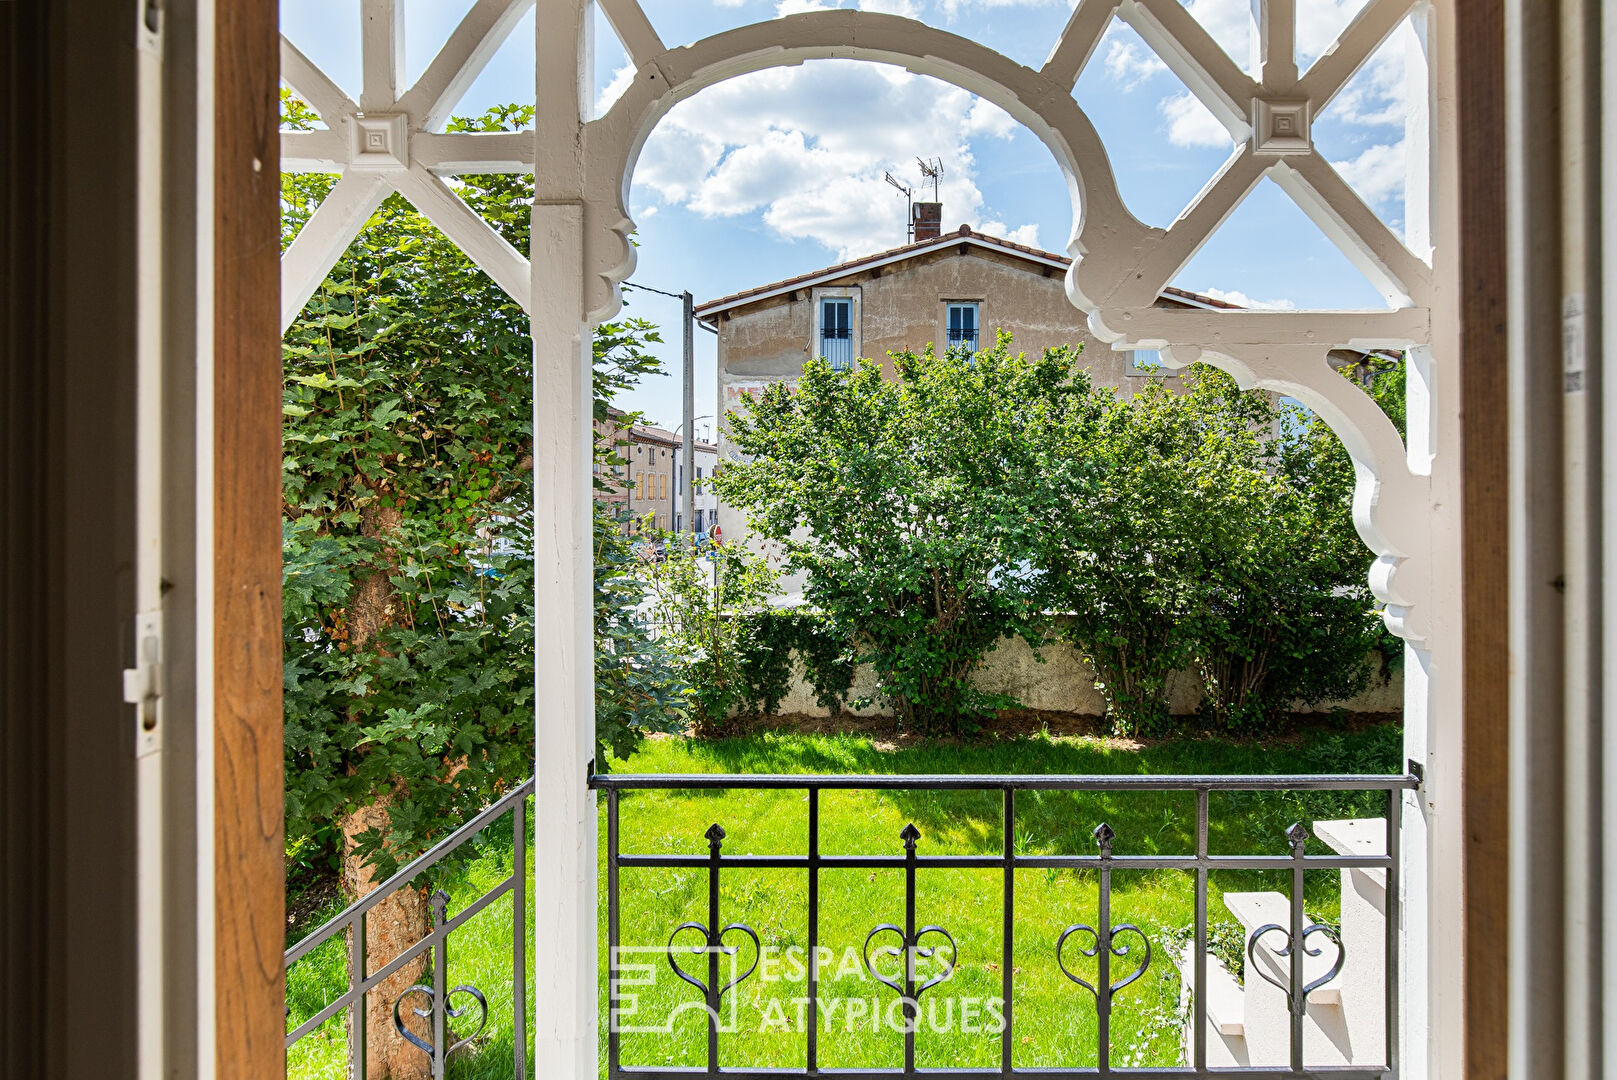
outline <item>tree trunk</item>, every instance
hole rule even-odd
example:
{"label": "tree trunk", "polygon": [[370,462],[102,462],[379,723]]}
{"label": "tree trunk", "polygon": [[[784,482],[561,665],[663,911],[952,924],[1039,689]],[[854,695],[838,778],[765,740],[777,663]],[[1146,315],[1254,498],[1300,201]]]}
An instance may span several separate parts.
{"label": "tree trunk", "polygon": [[[393,1008],[404,990],[421,980],[429,962],[426,953],[400,968],[366,995],[364,1018],[366,1034],[366,1080],[424,1080],[432,1074],[430,1057],[401,1036],[394,1025]],[[371,909],[366,918],[366,975],[375,972],[430,933],[429,908],[421,890],[405,885]],[[396,599],[385,564],[360,578],[348,603],[349,646],[357,652],[372,648],[376,636],[397,623]],[[384,831],[389,827],[389,795],[385,794],[342,819],[344,892],[353,900],[369,894],[377,884],[373,868],[354,852],[357,836],[372,829]],[[402,521],[402,513],[393,507],[373,503],[362,511],[361,534],[386,541]],[[415,1015],[413,1008],[428,1008],[429,998],[415,993],[400,1006],[399,1014],[417,1036],[431,1043],[431,1022]]]}
{"label": "tree trunk", "polygon": [[[364,1018],[366,1034],[366,1080],[423,1080],[432,1074],[429,1056],[401,1036],[394,1026],[393,1005],[407,988],[421,981],[429,963],[426,952],[395,972],[366,995]],[[421,890],[407,884],[369,910],[366,917],[366,975],[372,974],[430,932],[428,904]],[[388,828],[388,800],[384,798],[342,818],[343,846],[342,875],[345,892],[352,898],[364,897],[377,886],[373,868],[354,853],[354,838],[363,831]],[[414,1007],[427,1008],[430,999],[420,994],[412,994],[398,1010],[415,1035],[431,1043],[431,1022],[415,1015]]]}

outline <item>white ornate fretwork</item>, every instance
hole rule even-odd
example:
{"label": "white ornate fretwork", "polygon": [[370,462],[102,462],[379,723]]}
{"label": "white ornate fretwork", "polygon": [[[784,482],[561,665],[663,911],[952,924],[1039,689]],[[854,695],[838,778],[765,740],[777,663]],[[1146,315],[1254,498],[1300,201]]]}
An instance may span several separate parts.
{"label": "white ornate fretwork", "polygon": [[530,290],[528,261],[459,198],[442,177],[455,174],[532,172],[535,142],[531,133],[446,134],[440,131],[454,106],[535,0],[478,0],[413,87],[400,91],[399,80],[403,66],[403,21],[397,0],[362,0],[363,84],[357,104],[283,35],[281,39],[282,79],[317,112],[327,131],[282,132],[282,167],[287,171],[340,172],[343,176],[282,257],[282,326],[288,327],[368,219],[392,191],[399,191],[526,309]]}
{"label": "white ornate fretwork", "polygon": [[[1431,269],[1355,193],[1314,146],[1312,122],[1407,16],[1425,41],[1426,0],[1371,0],[1306,72],[1295,61],[1296,0],[1256,0],[1252,77],[1231,59],[1178,0],[1081,0],[1042,67],[1036,70],[957,35],[906,18],[852,10],[814,11],[744,26],[683,46],[667,48],[637,0],[598,0],[636,68],[635,80],[600,119],[580,117],[565,141],[544,99],[536,133],[447,135],[439,130],[453,105],[534,0],[479,0],[414,87],[398,91],[402,36],[397,0],[363,0],[364,89],[357,104],[283,38],[283,79],[315,109],[330,130],[282,134],[284,168],[342,172],[342,178],[283,259],[283,322],[288,326],[339,255],[390,191],[400,191],[528,310],[535,292],[529,264],[458,198],[443,176],[471,172],[531,172],[535,161],[565,161],[582,176],[582,320],[609,319],[620,305],[618,286],[634,268],[627,194],[636,159],[650,132],[673,105],[708,86],[743,73],[832,56],[888,63],[953,83],[1003,108],[1044,141],[1067,178],[1075,221],[1066,291],[1098,337],[1118,348],[1159,348],[1171,367],[1203,360],[1232,372],[1244,386],[1263,386],[1294,396],[1322,415],[1344,440],[1358,471],[1355,524],[1378,558],[1370,580],[1393,630],[1418,645],[1426,637],[1428,433],[1413,402],[1409,451],[1378,407],[1326,364],[1332,348],[1413,350],[1412,386],[1429,376]],[[1134,28],[1228,130],[1237,147],[1220,171],[1168,229],[1144,225],[1125,208],[1103,144],[1071,91],[1114,15]],[[1389,309],[1371,312],[1182,310],[1155,307],[1154,300],[1264,177],[1272,178],[1380,290]],[[538,32],[541,62],[569,57],[586,73],[583,0],[541,0]],[[1427,92],[1412,94],[1410,235],[1424,236]],[[554,44],[558,31],[580,36],[567,48]],[[565,106],[578,112],[587,95],[577,94]]]}

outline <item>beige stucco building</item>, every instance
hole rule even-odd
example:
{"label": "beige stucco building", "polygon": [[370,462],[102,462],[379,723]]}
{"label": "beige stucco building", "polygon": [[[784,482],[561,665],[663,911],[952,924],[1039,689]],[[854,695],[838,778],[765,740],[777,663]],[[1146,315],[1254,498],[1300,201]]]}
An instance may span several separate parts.
{"label": "beige stucco building", "polygon": [[[991,344],[997,328],[1011,332],[1016,348],[1031,352],[1067,342],[1083,345],[1085,361],[1097,383],[1124,389],[1147,374],[1134,365],[1134,352],[1115,352],[1089,335],[1084,316],[1064,294],[1063,278],[1070,259],[990,236],[960,226],[959,230],[783,281],[764,285],[698,306],[696,316],[718,332],[718,395],[727,410],[742,394],[770,381],[795,378],[810,355],[825,355],[837,363],[839,347],[855,357],[886,359],[888,353],[948,342],[974,330],[980,347]],[[1158,301],[1161,306],[1225,309],[1233,305],[1169,288]]]}
{"label": "beige stucco building", "polygon": [[[936,346],[988,347],[1002,328],[1012,335],[1014,348],[1031,353],[1062,344],[1078,344],[1094,384],[1130,394],[1154,377],[1178,386],[1179,376],[1156,366],[1156,351],[1115,351],[1089,334],[1084,315],[1066,296],[1063,282],[1069,258],[973,231],[963,224],[955,231],[921,238],[908,245],[705,303],[696,309],[696,317],[717,331],[717,398],[725,414],[771,382],[796,380],[810,356],[824,356],[838,367],[860,357],[878,358],[891,375],[890,353]],[[1170,287],[1158,299],[1160,307],[1230,309],[1233,305]],[[742,514],[720,504],[717,517],[727,540],[748,534]],[[720,420],[719,460],[728,457],[727,426]]]}
{"label": "beige stucco building", "polygon": [[626,415],[621,410],[609,409],[611,421],[594,423],[599,438],[607,438],[618,444],[617,454],[625,463],[607,468],[596,462],[593,473],[606,485],[594,497],[632,515],[627,531],[666,530],[674,527],[677,496],[676,471],[679,443],[676,434],[655,426],[635,424],[626,428],[616,421]]}

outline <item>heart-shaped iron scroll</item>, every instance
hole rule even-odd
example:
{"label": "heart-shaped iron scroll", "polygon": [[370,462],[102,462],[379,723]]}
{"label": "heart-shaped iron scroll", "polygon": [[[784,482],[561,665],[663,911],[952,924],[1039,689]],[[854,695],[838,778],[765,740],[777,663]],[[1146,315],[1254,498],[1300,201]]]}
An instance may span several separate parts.
{"label": "heart-shaped iron scroll", "polygon": [[943,926],[929,925],[917,930],[912,941],[906,938],[903,928],[893,924],[881,924],[874,928],[865,939],[863,950],[864,965],[874,979],[901,995],[905,995],[905,987],[900,983],[882,976],[875,966],[870,947],[872,939],[879,934],[890,931],[898,936],[900,946],[887,945],[876,949],[876,954],[903,959],[905,949],[913,948],[915,957],[921,959],[936,959],[941,963],[945,963],[939,951],[943,945],[923,947],[918,943],[927,935],[935,933],[944,937],[948,944],[949,953],[944,970],[915,988],[917,999],[922,992],[951,978],[954,973],[958,948],[951,934]]}
{"label": "heart-shaped iron scroll", "polygon": [[[1307,944],[1308,938],[1316,933],[1323,934],[1336,946],[1338,956],[1333,965],[1325,974],[1303,986],[1302,995],[1304,1001],[1310,993],[1329,982],[1340,972],[1345,961],[1345,950],[1339,934],[1333,927],[1325,924],[1312,924],[1302,931],[1302,945],[1305,956],[1321,956],[1321,948],[1310,949]],[[1248,940],[1247,949],[1249,968],[1256,970],[1259,976],[1285,993],[1288,1000],[1295,1008],[1290,985],[1270,976],[1256,960],[1254,951],[1261,937],[1272,932],[1278,932],[1285,940],[1285,946],[1274,950],[1277,956],[1289,957],[1292,950],[1291,934],[1284,925],[1271,923],[1259,927],[1253,931]]]}
{"label": "heart-shaped iron scroll", "polygon": [[884,946],[877,950],[878,954],[894,957],[903,957],[903,948],[907,943],[903,928],[893,924],[882,924],[877,926],[868,934],[863,947],[863,957],[865,966],[873,978],[902,995],[905,991],[900,983],[882,976],[874,965],[870,950],[871,940],[880,933],[891,931],[899,936],[900,946]]}
{"label": "heart-shaped iron scroll", "polygon": [[711,946],[723,955],[732,956],[737,953],[739,947],[723,944],[724,936],[732,930],[739,930],[751,938],[754,944],[754,955],[751,965],[743,972],[724,984],[718,989],[716,997],[722,997],[727,991],[752,974],[758,965],[761,954],[761,945],[759,937],[748,925],[741,923],[732,923],[723,927],[715,938],[711,938],[704,924],[697,922],[687,922],[677,926],[668,939],[666,954],[670,967],[678,977],[702,991],[705,998],[710,990],[705,982],[692,976],[679,965],[675,957],[675,940],[683,931],[696,930],[701,936],[700,942],[689,946],[688,950],[694,954],[705,954]]}
{"label": "heart-shaped iron scroll", "polygon": [[[1140,978],[1148,968],[1151,960],[1151,947],[1149,939],[1140,928],[1133,924],[1122,924],[1111,928],[1107,945],[1114,956],[1126,959],[1134,946],[1118,943],[1118,935],[1131,931],[1140,937],[1144,952],[1140,962],[1134,971],[1122,979],[1112,983],[1108,989],[1108,995],[1113,994]],[[1076,924],[1065,929],[1058,939],[1056,950],[1058,965],[1066,977],[1087,989],[1098,998],[1096,987],[1070,970],[1064,961],[1064,946],[1069,937],[1078,932],[1088,932],[1092,937],[1092,946],[1078,948],[1084,956],[1096,957],[1101,947],[1100,936],[1094,928],[1086,924]]]}
{"label": "heart-shaped iron scroll", "polygon": [[917,930],[914,941],[915,953],[918,958],[931,959],[938,956],[938,949],[942,946],[922,947],[918,943],[927,935],[934,932],[941,935],[948,941],[949,953],[947,966],[941,973],[926,981],[916,988],[917,997],[924,991],[951,978],[954,972],[957,949],[955,941],[945,928],[935,925],[928,925]]}
{"label": "heart-shaped iron scroll", "polygon": [[[452,1036],[447,1021],[467,1015],[470,1005],[456,1009],[450,1003],[457,994],[469,994],[480,1010],[479,1024],[472,1033],[451,1043],[444,1057],[474,1040],[482,1033],[488,1022],[488,1005],[485,995],[477,988],[469,984],[460,984],[446,992],[446,1028]],[[409,1030],[399,1011],[406,997],[413,993],[421,993],[429,999],[428,1008],[412,1007],[412,1012],[423,1019],[430,1018],[436,1007],[434,988],[421,984],[415,984],[405,989],[395,1001],[393,1008],[394,1025],[399,1035],[431,1057],[435,1056],[432,1045]]]}

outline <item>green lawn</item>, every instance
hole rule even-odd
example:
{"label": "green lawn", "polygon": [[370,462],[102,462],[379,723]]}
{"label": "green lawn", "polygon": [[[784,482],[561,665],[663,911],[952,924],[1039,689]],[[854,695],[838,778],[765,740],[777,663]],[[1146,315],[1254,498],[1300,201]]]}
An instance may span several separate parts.
{"label": "green lawn", "polygon": [[[1267,743],[1185,739],[1128,749],[1085,738],[1027,737],[964,745],[929,743],[880,749],[867,737],[768,733],[714,741],[655,740],[616,769],[635,772],[928,773],[1163,773],[1396,772],[1402,758],[1398,729],[1381,727]],[[1017,873],[1014,985],[1016,1066],[1094,1065],[1096,1011],[1089,992],[1065,979],[1055,964],[1054,944],[1064,926],[1097,921],[1097,874],[1023,869]],[[959,948],[954,977],[921,997],[929,1020],[916,1040],[921,1067],[997,1065],[1000,1040],[987,1030],[961,1031],[961,1018],[1001,991],[1001,874],[995,870],[928,870],[917,878],[918,921],[948,928]],[[836,1001],[818,1039],[822,1067],[894,1066],[901,1062],[902,1036],[884,1025],[873,1031],[869,1014],[897,996],[865,975],[858,952],[872,926],[903,921],[903,871],[825,870],[821,876],[821,943],[834,951],[821,983],[821,1002]],[[1117,995],[1113,1018],[1113,1065],[1173,1065],[1179,1061],[1179,978],[1163,949],[1188,933],[1193,919],[1192,877],[1181,871],[1113,873],[1112,919],[1139,925],[1152,944],[1146,975]],[[806,796],[801,792],[647,792],[622,795],[621,848],[627,852],[706,854],[705,831],[714,821],[726,828],[726,853],[801,854],[806,846]],[[825,792],[820,800],[823,854],[902,854],[899,833],[908,822],[920,828],[922,854],[996,853],[1001,850],[1001,807],[998,793]],[[1096,823],[1112,825],[1116,854],[1191,852],[1195,802],[1189,793],[1027,793],[1018,795],[1016,848],[1024,853],[1092,853]],[[509,1077],[511,1059],[509,906],[502,899],[452,936],[451,983],[473,982],[490,995],[490,1022],[476,1048],[456,1054],[452,1077]],[[1215,853],[1286,852],[1283,830],[1294,821],[1382,813],[1380,794],[1213,794],[1209,845]],[[806,1043],[795,1000],[805,991],[789,958],[771,981],[756,973],[736,987],[741,1034],[721,1038],[722,1065],[801,1067]],[[721,883],[721,919],[750,925],[773,956],[807,944],[805,870],[726,870]],[[679,922],[707,920],[706,870],[623,869],[621,888],[623,944],[660,950]],[[687,1009],[668,1035],[624,1034],[625,1065],[705,1065],[705,1017]],[[293,968],[287,982],[291,1025],[342,989],[342,944],[335,941]],[[510,870],[512,837],[508,829],[489,832],[475,855],[443,880],[457,911]],[[345,1034],[337,1019],[292,1049],[289,1076],[341,1076]],[[657,1021],[701,995],[671,975],[658,955],[656,983],[643,991],[638,1014]],[[1280,874],[1224,872],[1211,876],[1210,920],[1229,921],[1219,897],[1225,891],[1288,888]],[[1308,910],[1319,919],[1335,920],[1338,904],[1336,872],[1319,872],[1309,881]],[[1078,954],[1069,942],[1068,966],[1093,983],[1095,960]],[[1114,962],[1114,982],[1139,961],[1139,947]],[[604,890],[601,1004],[606,1007]],[[742,934],[726,939],[741,944],[743,968],[753,952]],[[705,977],[702,957],[689,957],[692,972]]]}

